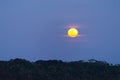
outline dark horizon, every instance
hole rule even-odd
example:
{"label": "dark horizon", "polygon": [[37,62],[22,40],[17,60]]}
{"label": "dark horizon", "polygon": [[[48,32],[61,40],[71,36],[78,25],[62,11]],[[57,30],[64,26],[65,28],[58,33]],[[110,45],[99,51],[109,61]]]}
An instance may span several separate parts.
{"label": "dark horizon", "polygon": [[120,65],[116,65],[105,63],[107,62],[96,61],[92,60],[88,62],[79,61],[75,62],[64,62],[56,60],[42,61],[30,62],[23,59],[13,59],[15,60],[5,61],[0,61],[0,79],[3,80],[119,80],[120,78]]}
{"label": "dark horizon", "polygon": [[44,61],[56,61],[60,62],[58,61],[63,62],[68,62],[66,63],[74,62],[92,62],[90,63],[100,62],[104,64],[105,62],[105,64],[114,65],[120,65],[120,64],[118,64],[110,63],[104,60],[105,61],[102,61],[94,59],[82,60],[78,60],[68,61],[57,59],[39,59],[34,61],[25,59],[26,58],[12,58],[8,60],[0,60],[1,61],[10,61],[19,60],[23,60],[31,62]]}

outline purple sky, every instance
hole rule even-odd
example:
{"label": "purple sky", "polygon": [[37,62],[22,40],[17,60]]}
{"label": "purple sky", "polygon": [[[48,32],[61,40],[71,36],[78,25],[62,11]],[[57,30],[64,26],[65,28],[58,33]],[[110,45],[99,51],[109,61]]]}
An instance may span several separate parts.
{"label": "purple sky", "polygon": [[[120,64],[120,0],[0,0],[0,60],[7,60],[17,58],[24,58],[31,61],[40,60],[57,59],[66,61],[83,60],[95,59],[98,60],[106,61],[111,63]],[[63,36],[67,33],[67,29],[66,26],[71,25],[73,24],[81,26],[78,30],[79,30],[79,33],[85,35],[85,36],[73,39],[65,37]]]}

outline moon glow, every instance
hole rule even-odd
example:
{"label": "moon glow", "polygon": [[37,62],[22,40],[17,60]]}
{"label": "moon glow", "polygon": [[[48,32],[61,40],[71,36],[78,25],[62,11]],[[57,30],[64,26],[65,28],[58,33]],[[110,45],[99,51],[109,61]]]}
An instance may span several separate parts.
{"label": "moon glow", "polygon": [[74,38],[78,36],[78,30],[75,28],[70,28],[68,31],[68,36],[72,38]]}

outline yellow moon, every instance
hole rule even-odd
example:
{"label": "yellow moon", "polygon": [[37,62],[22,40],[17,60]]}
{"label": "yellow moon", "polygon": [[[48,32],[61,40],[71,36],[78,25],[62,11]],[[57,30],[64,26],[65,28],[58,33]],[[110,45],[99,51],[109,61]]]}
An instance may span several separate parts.
{"label": "yellow moon", "polygon": [[78,36],[78,30],[75,28],[70,28],[68,31],[68,36],[72,38],[74,38]]}

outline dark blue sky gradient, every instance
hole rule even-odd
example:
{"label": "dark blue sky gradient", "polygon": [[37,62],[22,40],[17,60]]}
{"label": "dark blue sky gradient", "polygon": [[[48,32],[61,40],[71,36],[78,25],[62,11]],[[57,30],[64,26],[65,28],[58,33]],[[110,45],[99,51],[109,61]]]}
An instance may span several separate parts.
{"label": "dark blue sky gradient", "polygon": [[[120,63],[120,0],[0,0],[0,60],[8,60],[12,58],[24,58],[31,61],[39,60],[41,59],[45,60],[52,59],[58,59],[66,61],[83,60],[94,59],[106,61],[112,63]],[[80,26],[79,31],[79,33],[84,35],[85,36],[81,37],[75,39],[71,39],[63,36],[67,33],[67,29],[66,26],[71,25],[71,24],[75,24]]]}

